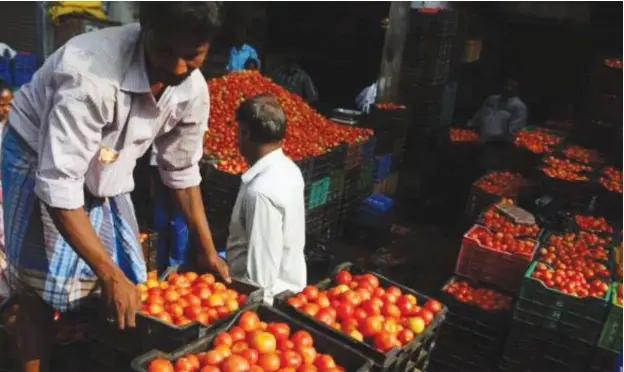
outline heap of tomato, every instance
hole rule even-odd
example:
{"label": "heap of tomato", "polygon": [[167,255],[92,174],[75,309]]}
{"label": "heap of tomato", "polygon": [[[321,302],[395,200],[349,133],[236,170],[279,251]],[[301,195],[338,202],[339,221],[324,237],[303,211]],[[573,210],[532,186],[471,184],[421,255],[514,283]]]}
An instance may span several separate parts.
{"label": "heap of tomato", "polygon": [[478,226],[474,228],[467,234],[467,238],[477,241],[481,246],[498,251],[510,253],[516,255],[531,257],[538,244],[534,240],[528,239],[522,239],[515,237],[512,233],[494,232],[484,227]]}
{"label": "heap of tomato", "polygon": [[449,137],[452,142],[475,142],[480,138],[476,131],[468,129],[452,128],[449,131]]}
{"label": "heap of tomato", "polygon": [[458,301],[476,306],[486,311],[510,310],[511,306],[512,298],[506,295],[491,289],[485,288],[479,288],[471,286],[468,282],[461,280],[454,280],[443,288],[443,291],[450,294],[455,297]]}
{"label": "heap of tomato", "polygon": [[567,159],[558,158],[554,156],[548,156],[543,161],[548,165],[542,168],[543,173],[550,177],[566,181],[589,181],[589,178],[584,173],[592,170],[592,167],[587,165],[574,162]]}
{"label": "heap of tomato", "polygon": [[563,293],[577,297],[584,297],[591,296],[600,298],[604,298],[609,289],[609,285],[605,281],[598,278],[589,279],[581,271],[569,269],[554,269],[542,262],[538,262],[531,276],[540,281],[550,288],[556,289]]}
{"label": "heap of tomato", "polygon": [[607,167],[603,170],[603,174],[598,180],[599,184],[609,191],[617,193],[622,194],[623,190],[623,176],[622,171],[613,167]]}
{"label": "heap of tomato", "polygon": [[429,299],[423,304],[419,304],[417,298],[395,286],[384,288],[380,286],[379,280],[375,275],[368,273],[360,275],[353,275],[347,271],[340,271],[334,279],[336,286],[332,287],[327,290],[322,290],[315,286],[308,286],[300,293],[288,299],[288,304],[323,323],[347,334],[358,341],[368,343],[378,350],[385,353],[394,348],[401,347],[407,344],[424,331],[434,320],[437,314],[442,310],[442,306],[437,300]]}
{"label": "heap of tomato", "polygon": [[314,346],[314,340],[310,333],[304,330],[300,330],[293,332],[288,324],[281,322],[267,323],[262,321],[255,312],[245,311],[241,315],[236,326],[217,335],[214,339],[210,350],[195,354],[188,354],[178,359],[173,363],[164,359],[156,359],[150,362],[147,372],[266,372],[285,371],[308,372],[344,372],[345,368],[339,366],[331,355],[319,353]]}
{"label": "heap of tomato", "polygon": [[536,154],[544,154],[552,152],[555,146],[562,142],[562,138],[556,135],[547,129],[543,128],[538,128],[531,130],[522,130],[517,132],[514,140],[514,144],[519,147],[523,147]]}
{"label": "heap of tomato", "polygon": [[172,273],[166,280],[160,281],[152,276],[146,283],[138,285],[142,302],[141,313],[157,318],[165,322],[178,326],[183,326],[195,322],[207,325],[228,316],[239,309],[241,305],[247,303],[247,295],[239,293],[232,289],[228,289],[224,283],[217,281],[213,275],[208,273],[201,275],[194,272],[188,272],[182,274]]}
{"label": "heap of tomato", "polygon": [[536,237],[540,230],[539,226],[536,224],[516,224],[508,217],[501,213],[495,208],[489,208],[483,215],[482,223],[489,229],[496,232],[500,232],[504,234],[510,234],[514,236]]}
{"label": "heap of tomato", "polygon": [[489,194],[500,196],[514,196],[525,183],[525,179],[521,175],[505,171],[494,171],[487,174],[475,182],[475,186],[485,192]]}
{"label": "heap of tomato", "polygon": [[598,151],[592,149],[588,149],[578,145],[568,145],[563,151],[564,156],[579,163],[588,164],[598,161],[599,155]]}
{"label": "heap of tomato", "polygon": [[613,233],[614,231],[613,227],[608,223],[604,217],[596,217],[587,215],[576,215],[575,218],[576,223],[580,229],[586,231],[590,232],[605,233]]}
{"label": "heap of tomato", "polygon": [[283,146],[285,153],[294,160],[300,160],[305,158],[322,154],[343,143],[354,143],[364,141],[372,134],[372,130],[355,127],[340,125],[327,119],[314,110],[300,97],[279,86],[256,71],[243,71],[231,73],[223,77],[209,80],[208,84],[210,92],[210,105],[209,128],[204,140],[204,153],[219,160],[215,166],[220,170],[235,174],[239,174],[247,169],[247,164],[238,151],[238,123],[236,119],[236,112],[239,106],[244,100],[260,94],[269,94],[274,96],[283,108],[287,121],[286,137]]}

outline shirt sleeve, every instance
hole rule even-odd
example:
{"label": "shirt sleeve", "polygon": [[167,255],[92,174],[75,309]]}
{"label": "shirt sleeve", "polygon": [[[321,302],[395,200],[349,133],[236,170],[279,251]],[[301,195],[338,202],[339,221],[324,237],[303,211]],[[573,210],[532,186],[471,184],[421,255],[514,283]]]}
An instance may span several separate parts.
{"label": "shirt sleeve", "polygon": [[209,112],[209,100],[208,89],[204,86],[195,95],[189,104],[181,121],[171,130],[155,139],[154,148],[156,155],[156,160],[163,183],[171,189],[181,189],[198,186],[201,181],[199,163],[203,155],[203,138],[207,128]]}
{"label": "shirt sleeve", "polygon": [[49,99],[47,114],[43,120],[39,136],[38,166],[35,183],[35,192],[42,202],[52,207],[66,209],[76,209],[84,206],[84,182],[89,163],[100,147],[103,128],[107,121],[107,117],[112,116],[113,107],[107,107],[103,98],[102,87],[99,87],[87,78],[81,75],[68,72],[55,72],[52,78],[52,86],[55,91]]}
{"label": "shirt sleeve", "polygon": [[277,293],[270,293],[275,286],[279,275],[283,252],[283,215],[280,209],[267,197],[261,194],[250,192],[245,195],[244,204],[245,214],[245,227],[249,242],[247,260],[247,275],[249,279],[265,290],[265,297],[272,297]]}
{"label": "shirt sleeve", "polygon": [[308,74],[304,73],[303,79],[304,89],[305,98],[306,98],[308,102],[314,102],[318,100],[318,93],[314,84],[312,80]]}
{"label": "shirt sleeve", "polygon": [[515,134],[519,130],[525,127],[527,120],[528,116],[528,112],[526,107],[523,103],[519,102],[513,106],[512,115],[509,122],[509,130],[510,134]]}

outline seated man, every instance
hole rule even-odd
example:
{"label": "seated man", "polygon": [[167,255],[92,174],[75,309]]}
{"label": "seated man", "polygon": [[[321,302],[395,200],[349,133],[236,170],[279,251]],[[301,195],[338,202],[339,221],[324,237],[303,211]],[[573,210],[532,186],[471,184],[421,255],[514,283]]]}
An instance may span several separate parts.
{"label": "seated man", "polygon": [[294,162],[284,155],[281,147],[286,131],[286,120],[283,110],[275,99],[268,95],[261,95],[249,99],[241,105],[237,113],[237,119],[239,123],[239,150],[249,163],[249,168],[242,176],[241,185],[231,218],[226,255],[233,276],[254,282],[265,290],[265,301],[271,304],[273,296],[285,290],[300,291],[306,286],[306,266],[304,254],[305,230],[304,181],[300,170]]}
{"label": "seated man", "polygon": [[509,78],[504,83],[501,94],[492,95],[487,99],[482,107],[467,125],[476,129],[480,134],[480,139],[485,145],[482,161],[483,167],[487,170],[495,170],[505,166],[502,162],[505,158],[504,154],[507,143],[513,140],[514,133],[526,126],[527,116],[527,109],[525,105],[518,96],[518,83],[515,79]]}
{"label": "seated man", "polygon": [[315,103],[318,99],[318,92],[310,76],[300,67],[298,59],[300,59],[295,54],[291,54],[286,57],[285,62],[282,66],[276,69],[270,76],[273,81],[292,92],[300,96],[309,103]]}

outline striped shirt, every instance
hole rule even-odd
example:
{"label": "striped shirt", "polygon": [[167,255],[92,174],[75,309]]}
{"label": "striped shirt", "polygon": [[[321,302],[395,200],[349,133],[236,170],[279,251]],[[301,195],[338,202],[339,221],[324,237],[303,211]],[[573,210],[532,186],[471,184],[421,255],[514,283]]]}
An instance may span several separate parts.
{"label": "striped shirt", "polygon": [[202,155],[203,135],[207,128],[209,105],[207,84],[200,71],[196,70],[178,86],[167,87],[158,101],[152,95],[146,69],[139,24],[131,24],[91,32],[74,37],[52,55],[36,73],[31,82],[21,87],[13,100],[8,122],[38,155],[39,160],[36,178],[35,192],[42,201],[55,208],[75,209],[84,205],[84,187],[95,197],[113,197],[134,190],[133,172],[136,162],[153,143],[158,153],[157,161],[164,184],[175,190],[199,185],[201,178],[198,165]]}

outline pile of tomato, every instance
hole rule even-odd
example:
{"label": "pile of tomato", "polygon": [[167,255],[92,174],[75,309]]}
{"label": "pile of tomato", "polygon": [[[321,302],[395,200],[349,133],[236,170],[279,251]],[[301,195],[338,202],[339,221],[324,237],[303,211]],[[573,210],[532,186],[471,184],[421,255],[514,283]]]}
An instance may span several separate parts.
{"label": "pile of tomato", "polygon": [[194,272],[181,273],[173,273],[165,280],[161,281],[152,276],[146,283],[138,285],[142,302],[141,313],[151,316],[176,326],[184,326],[196,322],[207,326],[217,320],[225,318],[236,311],[247,302],[247,295],[228,288],[224,283],[217,281],[213,275],[209,273],[201,275]]}
{"label": "pile of tomato", "polygon": [[479,137],[476,131],[468,129],[452,128],[449,131],[449,137],[452,142],[474,142],[478,141]]}
{"label": "pile of tomato", "polygon": [[466,237],[479,243],[483,247],[489,248],[497,251],[510,253],[515,255],[526,256],[531,256],[536,248],[537,244],[534,240],[528,239],[520,239],[509,233],[495,232],[481,226],[475,226],[467,235]]}
{"label": "pile of tomato", "polygon": [[461,302],[476,306],[486,311],[490,311],[509,310],[511,307],[512,299],[511,297],[491,289],[485,288],[479,288],[471,286],[468,282],[461,280],[454,280],[443,288],[443,291],[450,294]]}
{"label": "pile of tomato", "polygon": [[577,214],[575,217],[576,225],[582,230],[590,232],[605,233],[613,233],[614,231],[613,227],[608,223],[604,217],[598,217],[582,215]]}
{"label": "pile of tomato", "polygon": [[598,278],[588,279],[581,271],[570,269],[554,269],[542,262],[538,262],[531,276],[531,277],[540,281],[549,288],[556,289],[563,293],[577,297],[586,297],[591,296],[601,298],[605,297],[609,287],[606,281]]}
{"label": "pile of tomato", "polygon": [[560,179],[566,181],[589,181],[589,178],[582,172],[589,172],[593,168],[587,165],[574,162],[568,159],[564,159],[553,156],[549,156],[544,159],[546,166],[541,169],[543,173],[552,178]]}
{"label": "pile of tomato", "polygon": [[392,103],[379,103],[375,104],[375,107],[382,110],[393,110],[404,109],[407,107],[406,106],[398,104]]}
{"label": "pile of tomato", "polygon": [[489,194],[499,196],[512,196],[516,194],[521,187],[525,184],[525,180],[521,175],[505,171],[494,171],[487,174],[475,182],[476,187]]}
{"label": "pile of tomato", "polygon": [[501,213],[494,207],[488,209],[483,215],[482,222],[488,229],[505,234],[510,234],[514,236],[535,237],[537,236],[540,230],[539,226],[536,224],[519,224],[515,223],[508,217]]}
{"label": "pile of tomato", "polygon": [[599,158],[599,154],[598,151],[592,149],[588,149],[578,145],[568,145],[563,151],[564,156],[579,163],[588,164],[596,162]]}
{"label": "pile of tomato", "polygon": [[288,324],[284,322],[277,322],[267,323],[261,320],[256,312],[246,311],[241,314],[237,325],[228,330],[218,334],[214,339],[210,350],[195,354],[188,354],[178,359],[173,364],[170,360],[160,359],[151,360],[147,372],[239,372],[311,371],[344,372],[346,369],[337,364],[331,355],[319,353],[314,346],[314,340],[311,334],[303,329],[293,332]]}
{"label": "pile of tomato", "polygon": [[562,138],[554,134],[546,128],[537,128],[532,130],[522,130],[517,132],[514,140],[514,144],[519,147],[523,147],[536,154],[544,154],[552,152],[555,146],[562,142]]}
{"label": "pile of tomato", "polygon": [[606,278],[610,278],[610,270],[603,262],[610,260],[609,251],[602,246],[592,246],[582,239],[576,234],[567,234],[563,235],[553,235],[549,237],[544,247],[540,248],[538,257],[538,261],[546,263],[556,269],[565,270],[571,269],[583,274],[586,279],[593,279],[597,277]]}
{"label": "pile of tomato", "polygon": [[353,275],[347,271],[340,271],[334,278],[335,286],[324,291],[314,286],[308,286],[300,293],[288,299],[287,303],[302,312],[329,326],[350,336],[358,341],[367,343],[377,350],[385,353],[394,348],[399,348],[407,344],[424,331],[434,320],[437,314],[442,311],[442,306],[437,300],[429,299],[421,304],[415,296],[409,293],[405,293],[399,288],[395,286],[384,288],[380,285],[379,280],[375,275],[368,273],[360,275]]}
{"label": "pile of tomato", "polygon": [[606,167],[603,171],[603,175],[598,180],[599,184],[609,191],[617,193],[622,194],[623,190],[623,175],[622,171],[613,167]]}
{"label": "pile of tomato", "polygon": [[623,300],[622,287],[622,283],[617,283],[616,286],[616,303],[620,306],[622,306]]}
{"label": "pile of tomato", "polygon": [[236,112],[241,103],[247,99],[260,94],[269,94],[274,96],[283,108],[287,121],[286,137],[283,145],[284,153],[294,160],[298,160],[323,154],[343,143],[353,143],[365,141],[373,132],[369,129],[340,125],[327,119],[314,110],[300,97],[279,86],[256,71],[231,72],[222,77],[209,80],[210,104],[209,129],[204,140],[204,153],[218,159],[215,166],[220,170],[235,174],[239,174],[248,168],[238,149],[238,123],[236,119]]}

